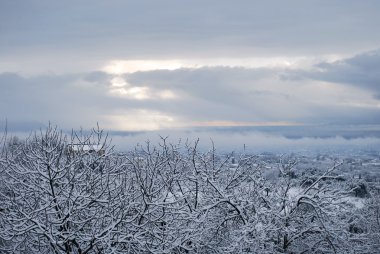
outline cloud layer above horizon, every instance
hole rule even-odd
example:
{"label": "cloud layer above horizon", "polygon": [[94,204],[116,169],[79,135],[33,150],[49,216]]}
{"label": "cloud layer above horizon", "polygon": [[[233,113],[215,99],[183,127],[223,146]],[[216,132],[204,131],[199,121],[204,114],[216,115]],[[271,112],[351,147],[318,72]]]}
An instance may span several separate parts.
{"label": "cloud layer above horizon", "polygon": [[[380,7],[379,1],[325,1],[243,1],[238,4],[230,1],[193,1],[185,4],[174,1],[93,1],[60,1],[1,1],[0,9],[0,121],[7,121],[18,130],[28,131],[50,121],[64,128],[92,127],[98,122],[105,128],[112,131],[162,131],[184,129],[233,127],[290,126],[352,126],[363,131],[362,126],[380,127],[380,35],[377,31],[380,21],[377,11]],[[331,136],[341,136],[338,128],[333,128]]]}

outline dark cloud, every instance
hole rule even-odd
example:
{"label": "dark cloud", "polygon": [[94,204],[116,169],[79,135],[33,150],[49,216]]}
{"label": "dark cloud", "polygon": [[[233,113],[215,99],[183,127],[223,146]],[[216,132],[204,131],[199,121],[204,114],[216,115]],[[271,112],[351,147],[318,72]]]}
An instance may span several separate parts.
{"label": "dark cloud", "polygon": [[182,94],[220,104],[233,105],[235,104],[243,106],[247,103],[252,103],[245,100],[247,93],[260,95],[260,91],[255,90],[256,83],[267,78],[271,78],[276,75],[275,70],[261,68],[255,69],[220,67],[205,67],[197,69],[182,69],[171,71],[163,70],[143,72],[138,72],[131,74],[125,75],[126,80],[131,83],[137,85],[149,85],[149,87],[163,89],[170,89]]}
{"label": "dark cloud", "polygon": [[94,123],[96,119],[88,119],[88,112],[102,112],[102,105],[104,101],[103,95],[106,89],[98,86],[87,87],[83,84],[79,84],[80,75],[64,75],[66,76],[46,75],[26,78],[14,73],[4,73],[0,75],[0,86],[1,90],[0,97],[0,115],[9,119],[10,122],[40,122],[45,123],[50,120],[63,125],[82,123],[87,125],[89,122]]}
{"label": "dark cloud", "polygon": [[[194,119],[214,121],[220,120],[241,121],[287,121],[311,123],[338,124],[358,124],[362,123],[373,124],[380,123],[380,111],[375,108],[363,108],[347,105],[332,105],[322,101],[319,105],[309,101],[308,97],[317,96],[310,89],[310,94],[299,94],[279,77],[285,73],[299,74],[301,71],[261,68],[255,69],[218,67],[213,68],[185,69],[170,71],[159,71],[141,72],[125,75],[127,81],[138,86],[146,86],[156,89],[169,89],[182,96],[180,101],[170,101],[159,106],[163,110],[171,112],[176,115],[183,115]],[[305,81],[301,80],[295,87],[304,85]],[[275,90],[269,88],[275,84]]]}
{"label": "dark cloud", "polygon": [[197,69],[182,69],[171,71],[162,70],[162,71],[139,72],[126,75],[126,80],[130,83],[139,86],[147,86],[153,89],[168,89],[180,96],[180,100],[168,101],[164,107],[166,111],[172,112],[177,115],[183,115],[195,121],[219,121],[223,120],[236,121],[261,121],[290,120],[290,116],[285,111],[295,106],[291,104],[297,104],[297,99],[293,98],[292,103],[289,99],[290,95],[281,91],[276,91],[270,92],[265,90],[265,82],[275,82],[277,78],[277,71],[273,69],[265,69],[263,68],[255,69],[220,67],[206,67]]}
{"label": "dark cloud", "polygon": [[102,84],[109,84],[112,78],[112,75],[106,73],[101,71],[93,71],[95,72],[91,72],[85,75],[84,75],[83,79],[86,81],[91,82]]}
{"label": "dark cloud", "polygon": [[374,93],[377,98],[380,98],[380,50],[378,50],[356,55],[353,57],[337,61],[330,63],[326,62],[322,62],[314,66],[312,70],[308,71],[302,70],[292,71],[285,74],[283,78],[297,79],[306,78],[323,81],[345,84],[351,85],[358,88],[368,90]]}
{"label": "dark cloud", "polygon": [[327,81],[354,85],[360,88],[368,89],[376,93],[377,96],[380,96],[380,50],[358,55],[354,57],[344,60],[329,64],[318,65],[322,71],[322,75],[316,75],[315,77]]}

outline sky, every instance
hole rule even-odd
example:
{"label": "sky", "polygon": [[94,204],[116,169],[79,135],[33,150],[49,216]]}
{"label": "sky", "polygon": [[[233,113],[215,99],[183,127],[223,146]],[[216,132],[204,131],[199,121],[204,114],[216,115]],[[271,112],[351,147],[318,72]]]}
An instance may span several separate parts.
{"label": "sky", "polygon": [[286,0],[282,1],[228,1],[218,0],[196,1],[98,0],[62,1],[40,0],[0,0],[0,123],[17,132],[28,132],[53,123],[66,130],[93,127],[97,124],[114,135],[116,142],[122,147],[166,134],[176,139],[201,137],[205,140],[214,139],[224,147],[248,144],[252,147],[302,147],[306,144],[317,144],[320,148],[328,144],[346,147],[380,147],[380,25],[380,1],[327,0],[317,1]]}

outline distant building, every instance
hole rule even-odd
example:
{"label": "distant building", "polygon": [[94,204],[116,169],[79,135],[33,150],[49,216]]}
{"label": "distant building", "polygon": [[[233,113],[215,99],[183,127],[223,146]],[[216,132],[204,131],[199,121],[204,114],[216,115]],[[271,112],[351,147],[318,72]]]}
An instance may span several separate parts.
{"label": "distant building", "polygon": [[234,152],[233,152],[231,157],[230,164],[230,168],[237,168],[239,165],[236,159],[235,160]]}

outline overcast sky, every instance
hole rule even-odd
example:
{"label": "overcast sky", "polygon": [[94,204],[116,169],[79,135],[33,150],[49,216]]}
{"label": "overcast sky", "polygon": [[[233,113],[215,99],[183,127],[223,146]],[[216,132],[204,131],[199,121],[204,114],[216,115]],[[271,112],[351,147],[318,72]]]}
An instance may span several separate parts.
{"label": "overcast sky", "polygon": [[28,131],[51,122],[65,129],[94,126],[97,122],[108,131],[169,132],[174,129],[192,131],[199,135],[199,129],[216,130],[221,127],[243,134],[242,127],[284,127],[284,131],[269,134],[289,139],[289,126],[305,127],[298,137],[314,137],[320,134],[313,126],[324,126],[320,129],[326,135],[326,126],[334,126],[328,136],[339,138],[347,133],[343,129],[349,127],[356,130],[354,137],[372,141],[378,139],[380,131],[380,1],[321,0],[315,1],[224,1],[220,0],[182,1],[109,0],[103,1],[0,0],[0,122],[7,122],[14,130]]}

